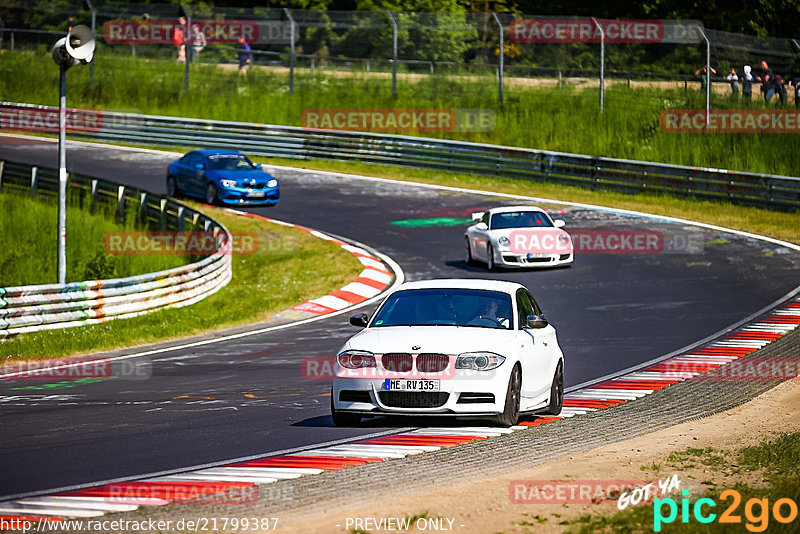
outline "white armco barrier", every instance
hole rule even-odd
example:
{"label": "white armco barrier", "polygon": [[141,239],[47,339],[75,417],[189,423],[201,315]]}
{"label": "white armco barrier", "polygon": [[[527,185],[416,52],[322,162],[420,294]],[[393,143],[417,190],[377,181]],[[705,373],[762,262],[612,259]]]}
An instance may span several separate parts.
{"label": "white armco barrier", "polygon": [[[144,218],[161,222],[163,228],[172,226],[182,230],[186,223],[204,228],[212,233],[218,246],[214,252],[197,262],[167,270],[124,278],[56,284],[9,287],[0,287],[0,339],[15,334],[97,324],[111,319],[132,317],[165,308],[186,306],[202,300],[225,286],[232,277],[232,236],[224,226],[192,208],[153,194],[129,190],[127,198],[122,198],[120,211],[124,209],[124,201],[142,201],[139,210]],[[20,180],[14,178],[21,174],[46,177],[48,169],[41,169],[41,173],[29,166],[24,173],[21,164],[0,161],[0,187],[17,188],[32,184],[31,190],[42,192],[48,181]],[[91,188],[93,198],[100,191],[123,190],[116,184],[102,180],[73,176],[73,186]],[[12,165],[18,172],[10,173]]]}

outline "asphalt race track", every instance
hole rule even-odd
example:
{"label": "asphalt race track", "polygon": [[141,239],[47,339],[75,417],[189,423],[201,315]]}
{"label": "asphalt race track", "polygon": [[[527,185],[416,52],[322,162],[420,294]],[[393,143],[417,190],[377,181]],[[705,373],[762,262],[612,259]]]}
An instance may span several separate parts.
{"label": "asphalt race track", "polygon": [[[360,241],[392,257],[403,269],[408,280],[438,277],[491,277],[522,282],[530,288],[558,332],[566,360],[566,386],[580,384],[650,360],[704,338],[744,318],[785,295],[796,286],[800,254],[776,245],[732,234],[601,211],[546,205],[567,222],[567,230],[658,231],[668,251],[657,254],[578,254],[573,267],[555,270],[490,273],[479,267],[468,267],[463,260],[463,231],[470,212],[501,204],[520,204],[508,198],[278,169],[282,199],[276,207],[252,209],[257,213]],[[152,373],[147,380],[115,380],[41,388],[39,381],[3,381],[0,385],[0,498],[183,468],[290,449],[426,423],[422,421],[376,420],[362,429],[332,427],[329,415],[329,382],[302,377],[299,364],[305,356],[332,356],[354,330],[345,314],[304,325],[201,347],[178,349],[146,357]],[[68,168],[164,194],[165,168],[174,155],[69,144]],[[1,136],[0,158],[56,167],[56,144],[48,141]]]}

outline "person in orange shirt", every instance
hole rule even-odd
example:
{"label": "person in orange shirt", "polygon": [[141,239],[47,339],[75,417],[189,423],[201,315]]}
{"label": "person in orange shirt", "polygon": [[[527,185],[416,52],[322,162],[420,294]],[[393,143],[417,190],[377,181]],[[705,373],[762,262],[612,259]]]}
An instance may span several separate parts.
{"label": "person in orange shirt", "polygon": [[186,62],[186,52],[185,33],[187,21],[185,17],[181,16],[178,19],[178,25],[175,26],[173,34],[173,43],[178,51],[177,59],[181,62]]}

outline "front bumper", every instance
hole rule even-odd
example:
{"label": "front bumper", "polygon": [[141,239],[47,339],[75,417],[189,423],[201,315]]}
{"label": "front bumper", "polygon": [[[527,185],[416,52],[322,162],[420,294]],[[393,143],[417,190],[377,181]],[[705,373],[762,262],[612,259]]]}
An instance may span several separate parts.
{"label": "front bumper", "polygon": [[279,186],[271,188],[255,189],[239,187],[234,187],[218,188],[218,198],[221,203],[228,205],[273,205],[278,203],[280,196]]}
{"label": "front bumper", "polygon": [[495,264],[505,267],[528,268],[551,267],[570,264],[574,261],[574,252],[561,254],[557,253],[551,254],[518,254],[508,251],[497,251],[495,254]]}
{"label": "front bumper", "polygon": [[[440,388],[438,392],[419,392],[391,391],[386,389],[386,380],[407,379],[407,377],[399,376],[376,378],[335,378],[333,384],[333,402],[336,410],[367,415],[439,415],[472,416],[493,415],[503,413],[508,382],[508,373],[501,367],[491,371],[482,372],[474,371],[457,371],[454,377],[442,377],[434,375],[423,379],[439,380]],[[486,376],[478,376],[481,372]]]}

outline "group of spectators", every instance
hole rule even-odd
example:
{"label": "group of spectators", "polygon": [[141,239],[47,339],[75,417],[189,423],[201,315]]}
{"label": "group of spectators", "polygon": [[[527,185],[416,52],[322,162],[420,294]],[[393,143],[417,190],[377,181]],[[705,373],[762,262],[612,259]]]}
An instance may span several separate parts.
{"label": "group of spectators", "polygon": [[[187,40],[184,35],[185,28],[187,27],[187,21],[185,17],[180,16],[173,32],[173,43],[177,50],[177,61],[186,62],[186,43],[190,42],[193,52],[193,60],[197,60],[202,52],[206,47],[208,43],[206,38],[199,25],[196,24],[192,25],[191,37]],[[244,38],[238,39],[239,47],[238,51],[239,69],[239,74],[246,74],[248,69],[252,62],[252,52],[251,48]]]}
{"label": "group of spectators", "polygon": [[[761,70],[754,76],[751,65],[744,65],[741,79],[735,68],[731,68],[730,72],[725,78],[730,85],[733,97],[739,97],[739,86],[741,82],[742,97],[747,100],[752,100],[752,84],[760,84],[760,90],[767,105],[777,95],[779,103],[785,106],[788,102],[788,93],[787,86],[793,87],[795,107],[800,107],[800,77],[796,77],[788,82],[779,75],[774,73],[766,61],[761,61]],[[707,68],[703,66],[695,72],[695,76],[700,76],[703,90],[707,81]],[[712,66],[710,70],[712,75],[716,75],[717,71]]]}

